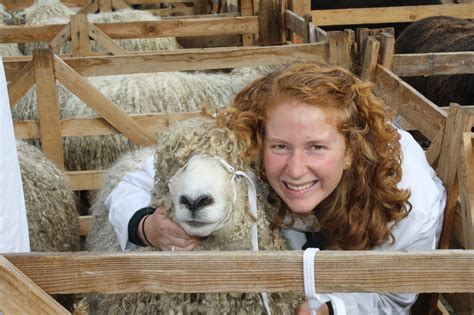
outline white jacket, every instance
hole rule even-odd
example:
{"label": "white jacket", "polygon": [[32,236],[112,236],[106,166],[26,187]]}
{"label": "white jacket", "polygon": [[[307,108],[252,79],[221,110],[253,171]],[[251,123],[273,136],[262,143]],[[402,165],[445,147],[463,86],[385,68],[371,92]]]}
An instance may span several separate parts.
{"label": "white jacket", "polygon": [[[399,130],[401,136],[402,162],[402,179],[398,187],[412,191],[409,201],[413,207],[408,216],[392,227],[392,232],[396,241],[373,249],[387,251],[410,250],[427,250],[436,249],[441,230],[446,197],[445,191],[441,182],[426,160],[424,152],[409,133]],[[153,183],[154,169],[153,157],[149,157],[141,171],[127,174],[117,187],[106,199],[106,206],[110,209],[109,218],[115,229],[122,249],[128,248],[132,245],[128,243],[128,223],[135,211],[149,205]],[[409,314],[410,308],[418,295],[409,293],[403,294],[349,293],[319,294],[321,304],[331,300],[335,314]],[[299,232],[286,230],[285,234],[292,248],[299,250],[306,241],[304,234]]]}
{"label": "white jacket", "polygon": [[17,252],[30,252],[29,236],[24,196],[17,152],[7,88],[3,65],[2,57],[0,55],[0,157],[0,253]]}

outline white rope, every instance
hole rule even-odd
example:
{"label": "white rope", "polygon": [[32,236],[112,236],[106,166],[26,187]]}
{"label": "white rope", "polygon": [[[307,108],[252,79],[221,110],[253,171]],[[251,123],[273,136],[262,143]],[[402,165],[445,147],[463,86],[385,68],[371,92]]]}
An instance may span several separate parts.
{"label": "white rope", "polygon": [[320,308],[321,304],[317,296],[315,288],[314,269],[314,259],[316,254],[320,250],[317,248],[307,248],[304,252],[303,260],[304,282],[304,286],[305,292],[308,302],[308,306],[310,310],[312,315],[316,315],[316,310]]}

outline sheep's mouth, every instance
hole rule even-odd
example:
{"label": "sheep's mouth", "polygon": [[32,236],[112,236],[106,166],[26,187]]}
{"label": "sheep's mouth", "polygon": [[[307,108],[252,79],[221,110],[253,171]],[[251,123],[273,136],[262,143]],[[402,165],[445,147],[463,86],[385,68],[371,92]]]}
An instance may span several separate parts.
{"label": "sheep's mouth", "polygon": [[193,221],[185,221],[185,225],[186,224],[191,227],[196,228],[200,228],[208,225],[211,224],[207,222]]}

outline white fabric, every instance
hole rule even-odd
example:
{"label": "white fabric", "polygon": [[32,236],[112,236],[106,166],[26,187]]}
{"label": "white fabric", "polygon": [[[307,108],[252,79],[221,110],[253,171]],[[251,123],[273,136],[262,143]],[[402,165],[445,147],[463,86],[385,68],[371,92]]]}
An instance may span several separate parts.
{"label": "white fabric", "polygon": [[20,171],[15,139],[14,134],[7,88],[3,65],[2,57],[0,55],[0,117],[1,123],[0,138],[0,179],[0,253],[17,252],[30,252],[29,238],[25,203]]}
{"label": "white fabric", "polygon": [[304,251],[303,262],[304,286],[305,294],[308,302],[308,306],[312,315],[316,315],[316,311],[321,307],[321,303],[318,299],[315,288],[315,280],[314,259],[316,254],[320,250],[317,248],[308,248]]}
{"label": "white fabric", "polygon": [[[392,232],[395,238],[395,242],[389,242],[375,249],[388,251],[405,250],[426,250],[435,249],[439,239],[446,200],[446,194],[441,182],[427,162],[423,151],[410,134],[400,130],[402,155],[402,169],[403,175],[398,187],[410,189],[411,195],[409,200],[412,205],[412,209],[408,216],[392,227]],[[151,157],[141,172],[128,174],[116,189],[107,198],[111,221],[121,242],[122,248],[126,246],[128,238],[128,222],[135,211],[149,204],[153,182],[153,161]],[[317,294],[321,304],[331,301],[335,314],[409,314],[410,308],[418,295],[410,293],[385,294],[367,293],[335,293],[333,294]],[[287,230],[284,233],[293,249],[301,249],[306,240],[304,233]]]}

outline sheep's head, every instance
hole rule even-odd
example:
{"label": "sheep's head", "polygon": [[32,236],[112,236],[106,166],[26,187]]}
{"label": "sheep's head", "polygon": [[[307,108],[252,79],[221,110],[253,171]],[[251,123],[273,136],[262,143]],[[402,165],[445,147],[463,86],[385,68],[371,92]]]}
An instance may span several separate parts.
{"label": "sheep's head", "polygon": [[174,207],[174,217],[181,227],[190,235],[207,236],[219,230],[227,224],[231,218],[235,205],[237,193],[237,189],[235,179],[230,171],[224,163],[217,157],[213,157],[206,155],[197,155],[192,157],[186,165],[172,177],[169,183],[169,187]]}
{"label": "sheep's head", "polygon": [[240,208],[237,215],[233,213],[236,207],[236,195],[246,202],[239,201],[239,207],[243,202],[247,206],[247,197],[244,180],[233,178],[233,172],[231,168],[249,173],[251,168],[240,160],[240,154],[243,146],[229,129],[216,127],[214,120],[201,118],[185,121],[170,128],[160,139],[156,155],[156,165],[155,186],[153,206],[162,205],[169,209],[168,215],[174,219],[189,235],[207,236],[219,230],[227,224],[234,224],[237,216],[243,216]]}

